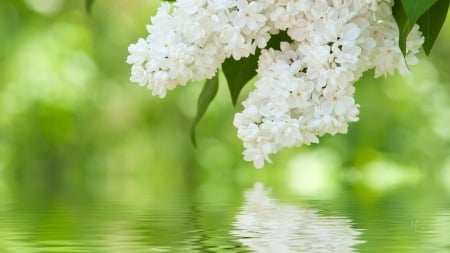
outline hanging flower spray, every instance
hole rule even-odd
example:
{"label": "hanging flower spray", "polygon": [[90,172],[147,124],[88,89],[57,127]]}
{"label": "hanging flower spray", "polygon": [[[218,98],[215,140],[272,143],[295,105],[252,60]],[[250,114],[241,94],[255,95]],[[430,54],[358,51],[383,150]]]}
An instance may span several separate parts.
{"label": "hanging flower spray", "polygon": [[[354,84],[366,70],[374,69],[375,77],[391,75],[396,71],[403,75],[409,73],[409,67],[418,63],[416,55],[422,46],[428,54],[445,19],[449,1],[406,1],[370,0],[179,0],[174,3],[163,3],[147,27],[149,35],[130,45],[127,63],[131,64],[131,81],[149,88],[153,95],[163,98],[167,91],[191,81],[208,80],[200,97],[203,102],[195,121],[196,124],[217,92],[217,72],[222,68],[227,79],[234,104],[242,88],[254,75],[258,77],[254,88],[243,102],[243,110],[235,115],[233,123],[244,146],[243,156],[246,161],[251,161],[256,168],[262,168],[266,162],[271,162],[269,156],[286,147],[306,145],[320,142],[318,137],[328,134],[346,133],[350,122],[358,121],[359,107],[353,96],[355,91]],[[418,27],[427,22],[426,15],[435,15],[433,32],[428,26]],[[246,72],[242,77],[236,77],[235,72]],[[413,13],[409,8],[413,4],[417,5]]]}

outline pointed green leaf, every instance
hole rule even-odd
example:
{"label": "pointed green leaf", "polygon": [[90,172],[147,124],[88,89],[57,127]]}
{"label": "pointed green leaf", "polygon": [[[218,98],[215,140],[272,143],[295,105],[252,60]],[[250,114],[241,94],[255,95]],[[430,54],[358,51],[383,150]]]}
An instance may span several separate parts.
{"label": "pointed green leaf", "polygon": [[218,89],[218,72],[213,78],[206,81],[202,90],[199,97],[197,107],[197,112],[191,127],[191,140],[195,148],[197,146],[196,141],[196,137],[195,133],[196,127],[198,123],[201,119],[205,113],[209,105],[215,97],[217,93]]}
{"label": "pointed green leaf", "polygon": [[401,0],[402,6],[403,6],[405,11],[408,18],[412,23],[416,23],[417,19],[421,16],[435,4],[437,0]]}
{"label": "pointed green leaf", "polygon": [[237,61],[232,58],[228,58],[222,65],[222,70],[227,80],[227,81],[231,96],[233,105],[236,105],[237,100],[242,89],[248,81],[252,79],[256,74],[258,55],[250,55],[250,56],[246,58],[242,58]]}
{"label": "pointed green leaf", "polygon": [[410,32],[420,16],[421,16],[429,10],[437,0],[396,0],[392,10],[395,19],[399,28],[399,46],[403,54],[406,55],[406,43],[407,37]]}
{"label": "pointed green leaf", "polygon": [[[228,58],[222,65],[222,69],[225,76],[227,80],[232,100],[233,105],[236,105],[239,95],[243,87],[256,75],[257,63],[260,53],[259,48],[254,55],[250,55],[249,57],[238,60],[237,61],[232,58]],[[282,31],[276,35],[272,35],[271,39],[268,41],[267,48],[280,49],[280,42],[285,41],[290,42],[292,41],[285,31]]]}
{"label": "pointed green leaf", "polygon": [[86,0],[85,3],[85,7],[87,12],[90,13],[92,9],[92,6],[95,0]]}
{"label": "pointed green leaf", "polygon": [[420,27],[420,29],[425,37],[425,41],[423,45],[424,50],[427,55],[429,55],[434,44],[438,36],[445,21],[448,11],[450,3],[450,0],[438,0],[427,12],[418,19],[417,23]]}

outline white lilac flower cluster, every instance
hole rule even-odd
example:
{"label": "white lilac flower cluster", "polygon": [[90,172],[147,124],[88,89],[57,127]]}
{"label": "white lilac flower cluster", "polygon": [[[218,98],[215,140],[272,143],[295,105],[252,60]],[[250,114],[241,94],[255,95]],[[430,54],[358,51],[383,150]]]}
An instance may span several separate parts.
{"label": "white lilac flower cluster", "polygon": [[[164,98],[166,91],[188,82],[213,77],[226,58],[232,57],[237,60],[255,53],[257,48],[263,49],[259,58],[257,72],[259,77],[254,89],[243,103],[243,111],[235,115],[234,124],[244,145],[244,160],[251,161],[257,169],[263,167],[265,162],[271,162],[269,156],[283,148],[319,142],[318,137],[327,134],[347,133],[348,122],[357,121],[359,111],[353,95],[355,89],[353,85],[367,69],[374,69],[375,77],[385,76],[397,70],[403,75],[409,72],[408,66],[418,63],[416,56],[424,40],[416,25],[409,35],[406,46],[406,57],[401,53],[398,40],[399,32],[391,11],[394,0],[178,0],[175,4],[164,3],[152,19],[152,24],[147,26],[149,34],[146,39],[140,38],[136,44],[130,45],[127,62],[132,65],[131,80],[151,89],[153,94]],[[285,30],[293,42],[281,42],[280,50],[264,49],[272,35]]]}
{"label": "white lilac flower cluster", "polygon": [[178,85],[183,85],[190,81],[200,80],[213,77],[226,58],[231,57],[237,60],[255,53],[257,47],[264,48],[270,38],[270,29],[268,17],[273,7],[275,0],[260,0],[256,1],[238,0],[179,0],[172,5],[166,2],[159,9],[156,15],[151,18],[152,24],[147,26],[149,34],[146,39],[140,38],[136,44],[129,45],[130,56],[126,59],[128,63],[133,65],[131,80],[151,89],[153,94],[162,97],[166,96],[166,91],[174,88]]}

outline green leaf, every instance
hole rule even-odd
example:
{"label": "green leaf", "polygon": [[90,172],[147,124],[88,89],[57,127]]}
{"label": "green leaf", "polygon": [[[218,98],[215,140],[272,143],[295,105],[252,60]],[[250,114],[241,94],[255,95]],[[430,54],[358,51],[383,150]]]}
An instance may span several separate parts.
{"label": "green leaf", "polygon": [[199,97],[197,107],[197,112],[191,127],[191,140],[195,148],[197,146],[196,139],[195,130],[197,125],[205,113],[209,105],[212,101],[216,95],[218,90],[218,72],[213,78],[206,81],[202,90]]}
{"label": "green leaf", "polygon": [[420,17],[435,4],[437,0],[401,0],[402,5],[407,15],[409,20],[415,24],[418,19]]}
{"label": "green leaf", "polygon": [[[257,67],[257,62],[260,55],[260,50],[258,49],[255,54],[237,61],[232,58],[228,58],[222,65],[222,69],[225,76],[227,80],[232,100],[233,105],[236,105],[239,95],[242,89],[257,73],[256,71]],[[276,35],[272,35],[271,39],[268,41],[267,48],[280,49],[280,42],[284,41],[291,42],[292,40],[285,31],[282,31]]]}
{"label": "green leaf", "polygon": [[415,23],[412,23],[409,19],[403,6],[400,0],[396,0],[394,5],[392,9],[393,15],[395,19],[399,29],[399,46],[404,56],[405,54],[406,56],[406,40],[409,33],[413,27]]}
{"label": "green leaf", "polygon": [[259,51],[258,54],[252,55],[246,58],[242,58],[237,61],[232,58],[228,58],[222,65],[222,69],[227,81],[230,92],[233,105],[236,105],[239,95],[242,89],[246,84],[250,80],[256,75],[257,62],[259,55]]}
{"label": "green leaf", "polygon": [[85,7],[87,12],[90,13],[92,9],[92,6],[95,0],[86,0],[85,3]]}
{"label": "green leaf", "polygon": [[429,10],[437,0],[396,0],[392,10],[395,19],[399,28],[399,46],[403,54],[406,55],[406,43],[407,37],[410,32],[420,16],[421,16]]}
{"label": "green leaf", "polygon": [[438,0],[429,10],[418,19],[417,23],[420,27],[420,29],[425,37],[425,41],[423,45],[423,48],[426,54],[429,55],[434,44],[438,36],[445,21],[448,11],[450,3],[450,0]]}

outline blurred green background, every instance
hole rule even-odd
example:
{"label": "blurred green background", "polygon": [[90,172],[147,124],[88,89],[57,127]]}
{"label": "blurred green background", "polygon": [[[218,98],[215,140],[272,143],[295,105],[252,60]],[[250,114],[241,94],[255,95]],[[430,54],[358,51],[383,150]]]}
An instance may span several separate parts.
{"label": "blurred green background", "polygon": [[[425,189],[432,188],[437,195],[431,195],[418,204],[446,202],[450,195],[450,23],[448,19],[430,56],[420,55],[420,64],[412,68],[412,75],[373,79],[370,72],[357,83],[356,99],[361,106],[360,121],[352,124],[347,135],[325,136],[318,145],[285,150],[273,157],[274,163],[259,171],[241,159],[242,145],[232,124],[233,114],[240,108],[233,108],[223,77],[218,96],[199,125],[197,132],[198,150],[194,149],[188,137],[202,83],[193,83],[170,92],[164,100],[151,96],[151,92],[129,82],[130,66],[125,63],[128,45],[147,35],[145,27],[161,2],[154,0],[111,1],[96,0],[90,14],[85,11],[84,1],[44,0],[0,0],[0,204],[11,202],[46,206],[59,196],[64,196],[65,206],[75,206],[97,200],[120,200],[124,208],[138,211],[140,207],[152,205],[158,206],[171,205],[174,192],[186,192],[192,197],[220,202],[237,201],[242,192],[257,180],[263,181],[278,189],[281,197],[285,193],[329,199],[345,189],[357,203],[377,203],[390,194],[400,191],[400,198],[413,198],[407,189],[417,187]],[[211,193],[202,189],[215,188]]]}

